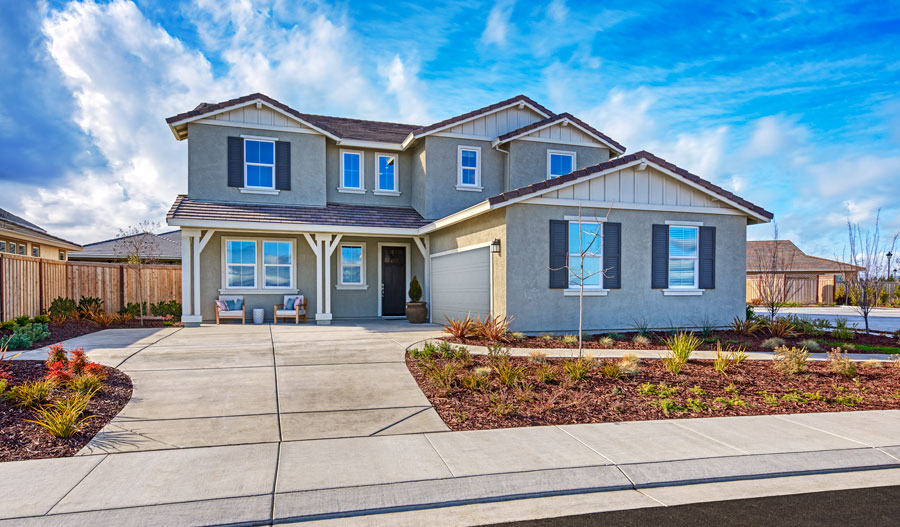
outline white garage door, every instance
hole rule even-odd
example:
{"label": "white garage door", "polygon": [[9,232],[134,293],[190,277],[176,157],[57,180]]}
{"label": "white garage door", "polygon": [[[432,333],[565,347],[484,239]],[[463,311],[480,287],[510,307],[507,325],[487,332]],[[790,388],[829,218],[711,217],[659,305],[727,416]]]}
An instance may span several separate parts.
{"label": "white garage door", "polygon": [[488,246],[465,251],[433,257],[431,268],[432,305],[431,310],[433,323],[444,323],[448,319],[463,318],[469,313],[472,317],[489,315],[490,309],[491,286],[490,281],[490,254]]}

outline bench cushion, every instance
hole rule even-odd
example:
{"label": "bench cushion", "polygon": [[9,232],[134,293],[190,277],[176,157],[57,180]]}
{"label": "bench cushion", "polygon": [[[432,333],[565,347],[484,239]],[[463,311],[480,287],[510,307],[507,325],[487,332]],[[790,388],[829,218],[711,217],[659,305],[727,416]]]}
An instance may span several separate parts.
{"label": "bench cushion", "polygon": [[219,317],[239,317],[243,316],[243,312],[240,310],[228,310],[226,311],[219,311]]}
{"label": "bench cushion", "polygon": [[298,314],[302,315],[306,313],[306,309],[300,309],[299,311],[294,309],[288,310],[282,309],[278,309],[280,310],[276,310],[276,316],[294,316]]}

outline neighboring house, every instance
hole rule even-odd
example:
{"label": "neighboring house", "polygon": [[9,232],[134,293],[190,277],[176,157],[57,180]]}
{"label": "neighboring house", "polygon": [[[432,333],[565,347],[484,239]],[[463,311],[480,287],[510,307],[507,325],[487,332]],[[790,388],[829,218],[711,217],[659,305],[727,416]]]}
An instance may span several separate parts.
{"label": "neighboring house", "polygon": [[82,246],[50,234],[44,229],[30,222],[3,209],[0,209],[0,253],[11,254],[39,258],[66,261],[70,252],[80,250]]}
{"label": "neighboring house", "polygon": [[[419,276],[434,323],[453,317],[494,314],[514,316],[512,329],[523,331],[572,331],[578,327],[578,288],[563,267],[577,242],[579,205],[583,207],[582,232],[602,231],[603,241],[585,267],[608,270],[587,283],[583,327],[592,330],[623,328],[644,317],[654,326],[691,325],[707,320],[723,324],[744,313],[746,226],[770,221],[773,214],[645,151],[624,155],[625,147],[569,113],[558,114],[522,95],[427,126],[319,116],[303,113],[259,93],[216,104],[204,104],[166,120],[178,141],[188,139],[188,194],[177,197],[167,217],[168,224],[182,228],[183,301],[186,324],[215,318],[214,299],[220,295],[244,295],[247,310],[264,308],[268,319],[284,294],[303,292],[317,323],[339,318],[403,316],[410,277]],[[594,215],[602,216],[611,208],[608,221],[592,223]]]}
{"label": "neighboring house", "polygon": [[[153,259],[155,263],[168,264],[181,264],[181,230],[177,230],[158,234],[141,234],[136,236],[153,236],[154,252]],[[83,245],[83,250],[69,254],[70,260],[100,262],[123,262],[125,258],[116,250],[119,237]]]}
{"label": "neighboring house", "polygon": [[764,274],[773,274],[783,275],[789,278],[835,278],[839,281],[848,279],[853,275],[865,269],[862,267],[824,258],[807,255],[803,252],[790,240],[767,240],[763,241],[748,241],[746,265],[748,278]]}

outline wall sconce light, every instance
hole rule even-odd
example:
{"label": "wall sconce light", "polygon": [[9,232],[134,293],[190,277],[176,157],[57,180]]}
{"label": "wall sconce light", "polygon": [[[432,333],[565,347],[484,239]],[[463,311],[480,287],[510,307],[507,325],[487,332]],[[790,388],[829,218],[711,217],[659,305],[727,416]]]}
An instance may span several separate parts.
{"label": "wall sconce light", "polygon": [[490,247],[490,252],[493,254],[499,254],[500,252],[500,241],[499,239],[495,239],[491,242]]}

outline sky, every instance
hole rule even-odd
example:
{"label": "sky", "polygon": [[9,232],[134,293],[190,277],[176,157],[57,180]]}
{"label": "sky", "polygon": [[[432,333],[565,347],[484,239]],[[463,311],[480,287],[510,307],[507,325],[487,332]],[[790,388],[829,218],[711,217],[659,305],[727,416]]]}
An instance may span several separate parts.
{"label": "sky", "polygon": [[[216,102],[259,91],[304,112],[426,125],[521,93],[557,112],[571,112],[634,151],[645,149],[774,212],[781,239],[791,239],[807,252],[826,257],[841,256],[847,243],[847,220],[869,226],[880,208],[883,233],[900,230],[900,2],[703,2],[452,1],[448,2],[294,2],[289,0],[99,1],[0,0],[0,206],[70,240],[85,243],[113,237],[119,229],[148,219],[161,224],[176,195],[187,190],[187,142],[177,142],[163,119],[207,102]],[[772,224],[748,228],[750,239],[772,239]]]}

